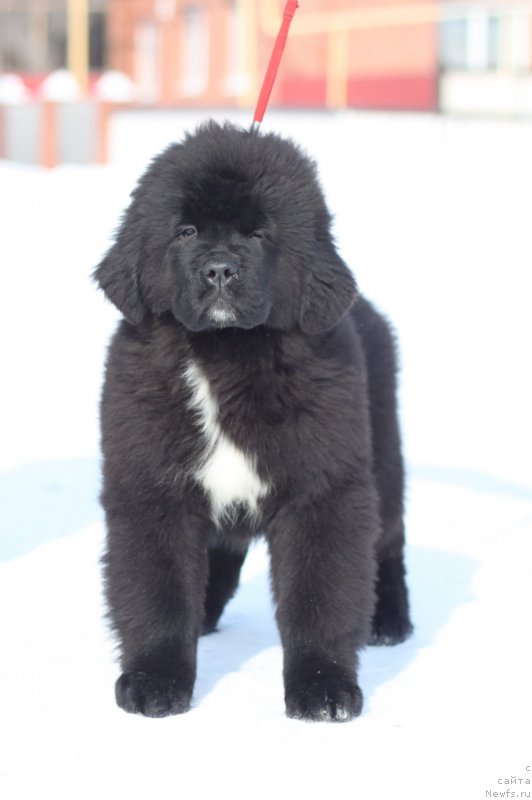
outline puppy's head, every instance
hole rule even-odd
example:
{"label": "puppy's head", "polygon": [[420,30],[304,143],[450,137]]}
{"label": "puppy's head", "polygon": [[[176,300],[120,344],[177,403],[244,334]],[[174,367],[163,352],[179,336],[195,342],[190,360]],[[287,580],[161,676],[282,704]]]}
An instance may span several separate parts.
{"label": "puppy's head", "polygon": [[314,334],[333,326],[353,302],[356,293],[354,278],[336,252],[330,233],[330,219],[313,165],[293,143],[273,135],[263,135],[230,126],[210,123],[157,156],[139,182],[112,247],[95,272],[96,279],[109,298],[132,324],[138,324],[148,314],[158,315],[170,312],[180,324],[193,331],[224,327],[251,328],[262,324],[287,330],[297,327]]}

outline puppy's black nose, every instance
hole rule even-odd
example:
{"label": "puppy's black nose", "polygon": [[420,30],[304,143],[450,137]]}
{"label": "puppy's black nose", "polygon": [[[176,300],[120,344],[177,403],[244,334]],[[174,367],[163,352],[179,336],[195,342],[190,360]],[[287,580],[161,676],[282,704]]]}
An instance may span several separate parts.
{"label": "puppy's black nose", "polygon": [[205,263],[201,270],[201,273],[208,283],[214,286],[222,286],[230,282],[239,272],[239,266],[237,262],[228,255],[223,254],[212,257]]}

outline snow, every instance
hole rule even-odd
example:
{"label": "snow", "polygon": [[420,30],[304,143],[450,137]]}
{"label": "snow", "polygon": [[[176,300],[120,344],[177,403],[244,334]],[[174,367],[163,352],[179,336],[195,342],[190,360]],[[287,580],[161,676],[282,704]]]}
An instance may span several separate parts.
{"label": "snow", "polygon": [[335,217],[338,243],[364,291],[395,321],[402,355],[401,407],[408,469],[408,558],[415,636],[398,648],[369,648],[363,653],[360,680],[366,701],[363,716],[346,725],[304,723],[284,717],[281,674],[282,658],[269,595],[264,545],[254,547],[245,565],[241,589],[225,613],[221,632],[201,640],[194,708],[186,716],[155,720],[127,715],[113,704],[114,648],[105,626],[98,563],[104,532],[98,502],[98,402],[105,348],[118,316],[87,278],[107,246],[149,142],[175,135],[192,120],[185,114],[162,127],[152,120],[152,139],[144,137],[150,114],[126,128],[125,116],[116,131],[111,167],[62,167],[50,172],[0,162],[2,394],[0,420],[0,641],[0,796],[6,800],[195,797],[318,797],[336,792],[352,798],[483,798],[488,791],[530,791],[532,781],[530,655],[532,484],[531,473],[532,244],[529,195],[532,178],[531,126],[527,123],[454,121],[436,117],[348,114],[270,114],[264,126],[292,135],[316,157]]}

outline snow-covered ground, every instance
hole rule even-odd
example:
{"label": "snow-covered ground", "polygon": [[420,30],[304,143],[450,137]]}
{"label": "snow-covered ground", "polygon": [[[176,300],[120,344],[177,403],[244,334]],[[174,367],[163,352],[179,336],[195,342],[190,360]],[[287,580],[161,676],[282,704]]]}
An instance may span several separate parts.
{"label": "snow-covered ground", "polygon": [[532,493],[531,457],[532,359],[532,126],[528,124],[453,121],[430,117],[347,114],[271,114],[264,126],[292,135],[316,157],[336,220],[338,243],[364,290],[395,322],[402,348],[402,418],[409,473],[408,558],[415,636],[400,647],[365,650],[360,679],[366,700],[363,716],[347,725],[308,724],[284,718],[280,648],[269,597],[266,554],[259,544],[248,557],[240,592],[228,608],[220,632],[201,641],[194,709],[183,717],[155,720],[126,715],[114,706],[113,683],[118,671],[103,621],[98,562],[104,535],[98,504],[98,398],[106,343],[118,316],[87,280],[108,242],[142,160],[192,121],[192,115],[121,122],[115,131],[112,167],[63,167],[51,172],[0,163],[2,391],[0,421],[0,796],[6,800],[94,800],[177,797],[320,797],[338,794],[350,798],[485,798],[506,790],[532,793],[532,704],[530,656]]}

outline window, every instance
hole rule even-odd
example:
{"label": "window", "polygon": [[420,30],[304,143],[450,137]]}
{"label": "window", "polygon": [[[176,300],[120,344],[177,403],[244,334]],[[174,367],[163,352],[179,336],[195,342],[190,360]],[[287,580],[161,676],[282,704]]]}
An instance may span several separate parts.
{"label": "window", "polygon": [[444,70],[461,70],[480,71],[504,69],[510,69],[516,72],[530,69],[532,65],[532,15],[529,9],[523,7],[518,4],[477,2],[461,7],[461,12],[450,3],[448,7],[448,16],[440,25],[440,57],[441,65]]}
{"label": "window", "polygon": [[22,12],[8,12],[2,11],[2,24],[0,27],[0,68],[7,71],[17,70],[21,70],[25,68],[30,39],[29,18],[27,14]]}
{"label": "window", "polygon": [[99,71],[105,69],[107,61],[106,56],[106,14],[102,12],[92,12],[89,16],[89,55],[90,69]]}
{"label": "window", "polygon": [[[44,0],[32,3],[12,0],[0,0],[0,71],[11,71],[11,70],[44,74],[66,66],[67,54],[67,17],[65,0]],[[95,69],[103,69],[106,61],[106,43],[105,39],[106,17],[104,0],[92,0],[89,15],[89,30],[90,68]]]}
{"label": "window", "polygon": [[48,15],[48,43],[47,64],[44,71],[50,71],[66,67],[67,53],[67,20],[66,13],[59,11],[54,11]]}
{"label": "window", "polygon": [[451,19],[443,21],[440,28],[440,57],[442,69],[453,70],[458,70],[467,68],[468,36],[468,23],[466,18],[461,19]]}
{"label": "window", "polygon": [[[501,40],[503,33],[503,26],[501,17],[493,12],[492,6],[476,3],[463,8],[458,16],[450,16],[442,23],[440,33],[440,54],[442,69],[454,70],[484,71],[490,69],[496,69],[500,66]],[[452,6],[449,14],[453,14]]]}
{"label": "window", "polygon": [[501,40],[502,30],[503,28],[501,19],[495,15],[491,15],[488,19],[487,44],[487,65],[488,69],[497,69],[500,65]]}
{"label": "window", "polygon": [[208,83],[208,27],[204,8],[199,6],[188,6],[184,11],[183,77],[180,88],[182,93],[189,96],[201,95],[207,89]]}
{"label": "window", "polygon": [[160,90],[160,43],[158,26],[153,21],[145,20],[137,27],[135,45],[135,76],[141,102],[148,103],[156,102],[159,96]]}
{"label": "window", "polygon": [[246,71],[246,32],[245,27],[246,23],[241,4],[236,0],[228,0],[226,65],[226,77],[224,89],[227,94],[239,96],[247,92],[250,87],[250,81]]}

